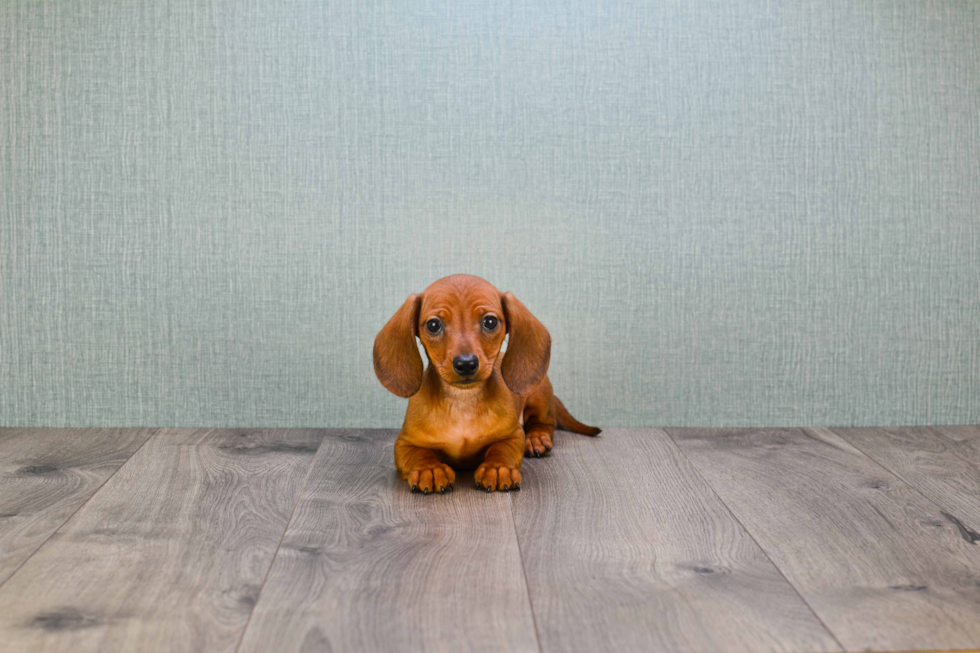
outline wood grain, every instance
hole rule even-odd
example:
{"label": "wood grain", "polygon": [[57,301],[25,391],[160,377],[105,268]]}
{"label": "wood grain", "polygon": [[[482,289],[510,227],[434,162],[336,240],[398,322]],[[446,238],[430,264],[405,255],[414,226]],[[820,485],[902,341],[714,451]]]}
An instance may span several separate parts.
{"label": "wood grain", "polygon": [[667,429],[671,436],[823,621],[848,650],[968,649],[980,644],[980,546],[964,538],[959,528],[944,516],[941,509],[837,435],[826,429],[755,429],[721,430]]}
{"label": "wood grain", "polygon": [[516,524],[540,640],[543,651],[839,651],[837,643],[661,429],[609,430],[600,439],[562,433],[552,457],[527,461],[523,491],[512,495]]}
{"label": "wood grain", "polygon": [[951,447],[960,457],[974,465],[980,465],[980,426],[937,426],[930,429],[952,442]]}
{"label": "wood grain", "polygon": [[944,437],[954,441],[963,442],[968,442],[973,441],[980,442],[980,426],[976,425],[963,425],[959,426],[939,426],[929,427]]}
{"label": "wood grain", "polygon": [[413,494],[393,470],[393,431],[350,431],[325,439],[243,640],[241,651],[288,651],[311,650],[356,651],[422,650],[427,651],[534,651],[538,648],[507,494],[475,491],[471,475],[458,475],[455,493],[432,496]]}
{"label": "wood grain", "polygon": [[980,455],[972,461],[969,450],[957,449],[961,442],[950,441],[931,428],[924,427],[832,429],[839,435],[941,507],[946,518],[961,529],[961,535],[980,542]]}
{"label": "wood grain", "polygon": [[149,429],[0,429],[0,586],[82,505],[123,465],[151,434]]}
{"label": "wood grain", "polygon": [[235,649],[282,536],[323,432],[306,430],[254,431],[173,430],[157,432],[0,590],[0,649],[7,651],[71,650],[76,651],[133,650],[218,651]]}

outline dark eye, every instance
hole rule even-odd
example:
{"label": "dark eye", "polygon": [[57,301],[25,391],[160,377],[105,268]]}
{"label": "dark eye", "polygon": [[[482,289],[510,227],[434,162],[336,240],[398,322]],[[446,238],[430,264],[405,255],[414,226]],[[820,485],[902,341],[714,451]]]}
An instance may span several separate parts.
{"label": "dark eye", "polygon": [[436,318],[432,318],[425,322],[425,327],[428,332],[432,334],[437,334],[442,330],[443,326],[441,320]]}
{"label": "dark eye", "polygon": [[482,327],[488,331],[493,331],[497,328],[498,324],[498,319],[494,316],[488,315],[483,317]]}

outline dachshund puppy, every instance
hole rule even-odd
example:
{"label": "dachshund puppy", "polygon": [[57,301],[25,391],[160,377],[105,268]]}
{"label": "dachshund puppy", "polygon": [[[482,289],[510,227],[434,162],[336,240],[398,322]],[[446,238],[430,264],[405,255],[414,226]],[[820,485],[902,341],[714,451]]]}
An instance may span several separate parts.
{"label": "dachshund puppy", "polygon": [[[490,492],[520,490],[522,457],[526,455],[538,457],[552,450],[555,427],[587,435],[597,435],[601,430],[578,423],[554,394],[546,373],[549,365],[551,341],[548,331],[512,293],[501,293],[484,279],[468,275],[455,275],[438,280],[420,294],[412,294],[376,336],[373,353],[375,371],[382,385],[394,394],[410,398],[404,423],[393,448],[397,470],[413,490],[426,494],[454,489],[455,469],[475,469],[476,487]],[[420,339],[430,362],[424,370],[415,339]],[[499,355],[506,333],[511,336],[505,353]]]}

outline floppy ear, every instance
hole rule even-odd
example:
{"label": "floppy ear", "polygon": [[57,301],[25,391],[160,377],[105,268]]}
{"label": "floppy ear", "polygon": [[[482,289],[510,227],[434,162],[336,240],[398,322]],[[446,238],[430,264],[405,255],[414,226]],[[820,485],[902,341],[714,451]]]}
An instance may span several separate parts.
{"label": "floppy ear", "polygon": [[415,394],[422,385],[423,365],[416,343],[417,327],[422,295],[413,293],[390,319],[376,337],[373,352],[374,365],[376,374],[381,383],[391,392],[401,397],[409,397]]}
{"label": "floppy ear", "polygon": [[501,373],[506,384],[514,393],[522,394],[540,381],[547,371],[550,359],[551,339],[548,331],[512,293],[508,292],[502,295],[501,299],[505,315],[507,330],[510,337],[501,367]]}

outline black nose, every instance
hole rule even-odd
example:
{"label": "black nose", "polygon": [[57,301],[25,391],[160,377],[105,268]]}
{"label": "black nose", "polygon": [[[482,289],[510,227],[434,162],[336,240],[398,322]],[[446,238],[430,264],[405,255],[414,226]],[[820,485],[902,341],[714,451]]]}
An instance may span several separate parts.
{"label": "black nose", "polygon": [[468,376],[472,375],[477,371],[479,364],[477,356],[472,354],[456,356],[453,360],[453,368],[460,376]]}

